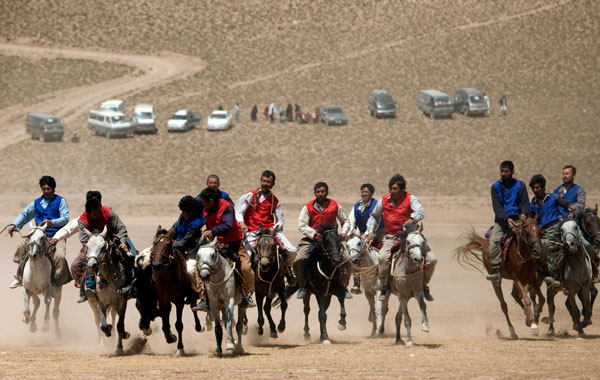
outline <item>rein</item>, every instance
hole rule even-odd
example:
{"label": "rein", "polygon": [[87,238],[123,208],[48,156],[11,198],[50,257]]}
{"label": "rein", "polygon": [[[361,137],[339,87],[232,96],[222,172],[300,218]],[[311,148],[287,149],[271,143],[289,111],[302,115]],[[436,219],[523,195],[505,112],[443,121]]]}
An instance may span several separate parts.
{"label": "rein", "polygon": [[326,290],[325,295],[329,295],[330,286],[334,276],[335,276],[337,270],[343,265],[351,259],[348,258],[336,266],[334,268],[330,276],[327,276],[323,271],[320,266],[320,261],[321,260],[317,261],[317,265],[316,265],[319,272],[327,281],[327,286]]}
{"label": "rein", "polygon": [[[174,254],[174,250],[172,244],[172,240],[167,234],[158,235],[153,242],[150,254],[151,260],[151,266],[154,271],[155,267],[153,261],[154,253],[157,252],[155,248],[160,238],[166,238],[170,240],[170,243],[167,243],[167,247],[164,251],[170,251],[167,257],[169,261],[159,270],[164,270],[172,264],[175,258]],[[161,257],[166,256],[162,253],[157,256]]]}
{"label": "rein", "polygon": [[[262,255],[260,253],[257,255],[258,259],[257,265],[257,269],[256,273],[259,280],[269,285],[267,296],[270,298],[273,298],[275,294],[272,291],[273,284],[275,281],[280,271],[281,265],[280,260],[281,262],[281,257],[276,248],[276,255],[277,269],[270,280],[265,280],[261,275],[262,269],[260,265],[260,259],[264,257],[270,258],[272,256]],[[261,235],[258,239],[256,244],[257,248],[259,243],[261,239],[267,239],[271,241],[275,244],[275,247],[277,247],[277,242],[273,236],[267,235]]]}
{"label": "rein", "polygon": [[529,242],[525,233],[525,227],[533,224],[537,224],[537,221],[527,221],[527,222],[519,224],[517,228],[514,229],[517,235],[516,243],[517,245],[517,253],[520,259],[520,263],[522,264],[526,262],[535,259],[531,253],[529,258],[524,258],[521,253],[521,249],[520,240],[524,241],[525,247],[529,250],[534,244]]}
{"label": "rein", "polygon": [[[354,271],[358,274],[362,274],[366,276],[375,276],[377,271],[378,264],[374,264],[370,266],[362,267],[351,262],[351,266]],[[350,248],[350,252],[354,251],[359,253],[362,257],[369,249],[371,245],[369,244],[363,244],[364,248],[360,251],[354,248]],[[360,238],[361,243],[364,243],[363,239]]]}

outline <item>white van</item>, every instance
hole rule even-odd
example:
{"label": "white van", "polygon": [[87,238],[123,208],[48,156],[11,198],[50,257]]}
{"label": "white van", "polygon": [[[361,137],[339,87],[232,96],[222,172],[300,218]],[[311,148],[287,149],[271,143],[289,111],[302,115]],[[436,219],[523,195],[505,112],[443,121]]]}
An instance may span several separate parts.
{"label": "white van", "polygon": [[135,124],[130,121],[124,113],[110,110],[91,110],[88,115],[88,127],[95,135],[103,135],[108,138],[115,137],[131,137],[135,131]]}
{"label": "white van", "polygon": [[153,105],[149,104],[139,104],[135,106],[133,115],[132,120],[136,125],[136,132],[146,132],[154,134],[158,131],[155,125],[155,117],[154,112]]}
{"label": "white van", "polygon": [[109,99],[100,104],[100,109],[103,110],[110,110],[118,112],[124,112],[124,101],[119,99]]}

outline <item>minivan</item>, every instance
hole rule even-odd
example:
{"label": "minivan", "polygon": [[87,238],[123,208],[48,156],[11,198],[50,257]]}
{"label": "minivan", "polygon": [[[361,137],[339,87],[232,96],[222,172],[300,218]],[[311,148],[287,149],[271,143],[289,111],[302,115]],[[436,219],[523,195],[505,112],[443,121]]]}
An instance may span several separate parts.
{"label": "minivan", "polygon": [[119,99],[110,99],[105,101],[100,105],[100,109],[105,110],[110,110],[118,112],[124,112],[124,101]]}
{"label": "minivan", "polygon": [[396,111],[396,104],[390,94],[385,90],[373,90],[368,97],[368,105],[371,115],[377,118],[382,117],[395,117]]}
{"label": "minivan", "polygon": [[53,140],[62,141],[64,133],[64,126],[59,118],[45,113],[33,113],[28,115],[27,116],[25,121],[26,127],[26,132],[31,135],[32,139],[38,139],[43,142]]}
{"label": "minivan", "polygon": [[489,111],[485,98],[483,93],[474,88],[461,88],[456,92],[454,100],[454,106],[456,112],[462,113],[466,116],[471,115],[486,115]]}
{"label": "minivan", "polygon": [[420,91],[418,98],[418,109],[433,119],[434,118],[443,116],[452,117],[452,113],[454,112],[454,107],[448,95],[438,90],[431,89]]}
{"label": "minivan", "polygon": [[133,115],[132,120],[136,125],[136,132],[143,132],[156,133],[157,129],[155,125],[155,117],[154,112],[153,105],[149,104],[139,104],[135,106]]}
{"label": "minivan", "polygon": [[91,110],[88,115],[88,127],[95,135],[103,135],[108,138],[121,136],[124,137],[132,136],[135,131],[135,124],[130,121],[124,113],[110,110]]}

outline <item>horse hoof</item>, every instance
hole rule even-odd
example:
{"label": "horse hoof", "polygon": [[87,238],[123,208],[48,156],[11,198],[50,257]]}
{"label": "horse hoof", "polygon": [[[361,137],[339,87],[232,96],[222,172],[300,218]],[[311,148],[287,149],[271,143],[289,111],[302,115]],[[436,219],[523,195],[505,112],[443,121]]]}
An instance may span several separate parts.
{"label": "horse hoof", "polygon": [[408,342],[407,340],[405,347],[409,348],[412,347],[413,347],[413,343],[410,339]]}
{"label": "horse hoof", "polygon": [[222,349],[218,348],[220,349],[214,350],[216,351],[212,354],[216,357],[221,358],[222,356]]}
{"label": "horse hoof", "polygon": [[309,333],[305,333],[304,335],[304,339],[305,341],[309,341],[311,339],[311,335]]}
{"label": "horse hoof", "polygon": [[165,336],[165,339],[168,344],[171,344],[177,341],[177,337],[174,334],[170,333],[170,334]]}
{"label": "horse hoof", "polygon": [[183,349],[177,349],[175,353],[176,358],[177,357],[181,357],[185,356],[185,354]]}
{"label": "horse hoof", "polygon": [[426,332],[430,332],[430,328],[428,324],[429,323],[423,323],[421,329],[421,331]]}
{"label": "horse hoof", "polygon": [[239,346],[237,346],[234,351],[234,354],[239,355],[243,355],[244,353],[244,351],[243,347]]}
{"label": "horse hoof", "polygon": [[262,327],[258,327],[257,330],[257,334],[260,336],[262,336],[264,332],[264,331]]}
{"label": "horse hoof", "polygon": [[584,328],[592,324],[591,321],[592,320],[583,320],[581,323],[581,328]]}
{"label": "horse hoof", "polygon": [[538,325],[534,324],[532,324],[531,327],[531,334],[535,336],[538,336],[539,334],[539,330]]}
{"label": "horse hoof", "polygon": [[213,330],[213,326],[212,323],[206,323],[206,330],[207,332],[211,332]]}
{"label": "horse hoof", "polygon": [[555,336],[554,335],[554,330],[548,330],[546,334],[546,336],[551,337]]}
{"label": "horse hoof", "polygon": [[115,352],[115,356],[123,356],[125,354],[123,348],[117,348]]}
{"label": "horse hoof", "polygon": [[511,337],[512,340],[517,340],[518,338],[517,334],[515,332],[514,327],[510,326],[509,325],[509,330]]}
{"label": "horse hoof", "polygon": [[554,322],[554,320],[549,318],[550,317],[545,316],[544,318],[543,316],[541,321],[546,324],[549,324]]}
{"label": "horse hoof", "polygon": [[278,335],[276,331],[273,331],[270,333],[270,337],[273,338],[278,338]]}
{"label": "horse hoof", "polygon": [[201,333],[205,331],[205,327],[201,325],[199,325],[195,327],[195,331],[199,333]]}
{"label": "horse hoof", "polygon": [[42,332],[48,332],[49,330],[49,325],[48,323],[44,323],[42,327]]}
{"label": "horse hoof", "polygon": [[130,333],[126,331],[122,334],[122,339],[129,339],[130,337]]}
{"label": "horse hoof", "polygon": [[338,330],[342,331],[346,330],[346,325],[340,324],[338,324]]}
{"label": "horse hoof", "polygon": [[527,318],[526,317],[525,322],[527,327],[531,327],[531,323],[529,319]]}
{"label": "horse hoof", "polygon": [[585,332],[581,331],[579,332],[578,333],[578,338],[582,338],[582,339],[586,337],[586,336]]}
{"label": "horse hoof", "polygon": [[373,319],[371,315],[368,316],[368,321],[371,322],[373,322]]}
{"label": "horse hoof", "polygon": [[150,336],[152,333],[152,329],[150,328],[146,328],[148,329],[143,329],[142,331],[145,336]]}
{"label": "horse hoof", "polygon": [[226,345],[226,350],[230,351],[233,350],[234,350],[235,346],[233,342],[227,342]]}
{"label": "horse hoof", "polygon": [[286,327],[286,325],[284,324],[280,324],[277,328],[277,329],[279,333],[283,333],[285,331]]}
{"label": "horse hoof", "polygon": [[37,327],[35,323],[31,323],[29,327],[29,329],[31,333],[35,333],[37,331]]}
{"label": "horse hoof", "polygon": [[248,326],[245,324],[244,323],[242,331],[242,335],[247,335],[248,330]]}
{"label": "horse hoof", "polygon": [[101,325],[101,330],[105,335],[107,337],[111,337],[112,325],[108,324],[110,325],[102,326]]}
{"label": "horse hoof", "polygon": [[324,339],[322,342],[323,345],[330,345],[331,343],[332,342],[328,339]]}
{"label": "horse hoof", "polygon": [[26,324],[28,324],[30,321],[30,314],[31,316],[30,312],[25,312],[23,313],[23,317],[22,321]]}
{"label": "horse hoof", "polygon": [[395,342],[395,344],[400,346],[404,346],[406,345],[404,341],[400,339],[397,339]]}

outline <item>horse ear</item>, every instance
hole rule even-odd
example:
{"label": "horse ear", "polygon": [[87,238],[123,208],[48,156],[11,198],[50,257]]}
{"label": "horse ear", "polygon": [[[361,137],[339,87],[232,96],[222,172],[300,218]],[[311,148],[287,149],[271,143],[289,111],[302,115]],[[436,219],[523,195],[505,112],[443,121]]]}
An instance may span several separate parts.
{"label": "horse ear", "polygon": [[162,226],[160,225],[158,225],[157,229],[157,233],[162,230]]}
{"label": "horse ear", "polygon": [[596,204],[594,209],[594,213],[597,213],[598,211],[598,204]]}
{"label": "horse ear", "polygon": [[219,238],[215,236],[215,237],[211,243],[208,245],[211,247],[215,247],[217,243],[218,239]]}
{"label": "horse ear", "polygon": [[538,215],[540,214],[536,213],[534,216],[534,220],[537,221],[538,219]]}
{"label": "horse ear", "polygon": [[44,232],[45,232],[48,226],[48,225],[46,222],[44,225],[39,228]]}
{"label": "horse ear", "polygon": [[105,226],[101,234],[99,235],[103,238],[105,238],[105,236],[107,232],[107,227]]}

